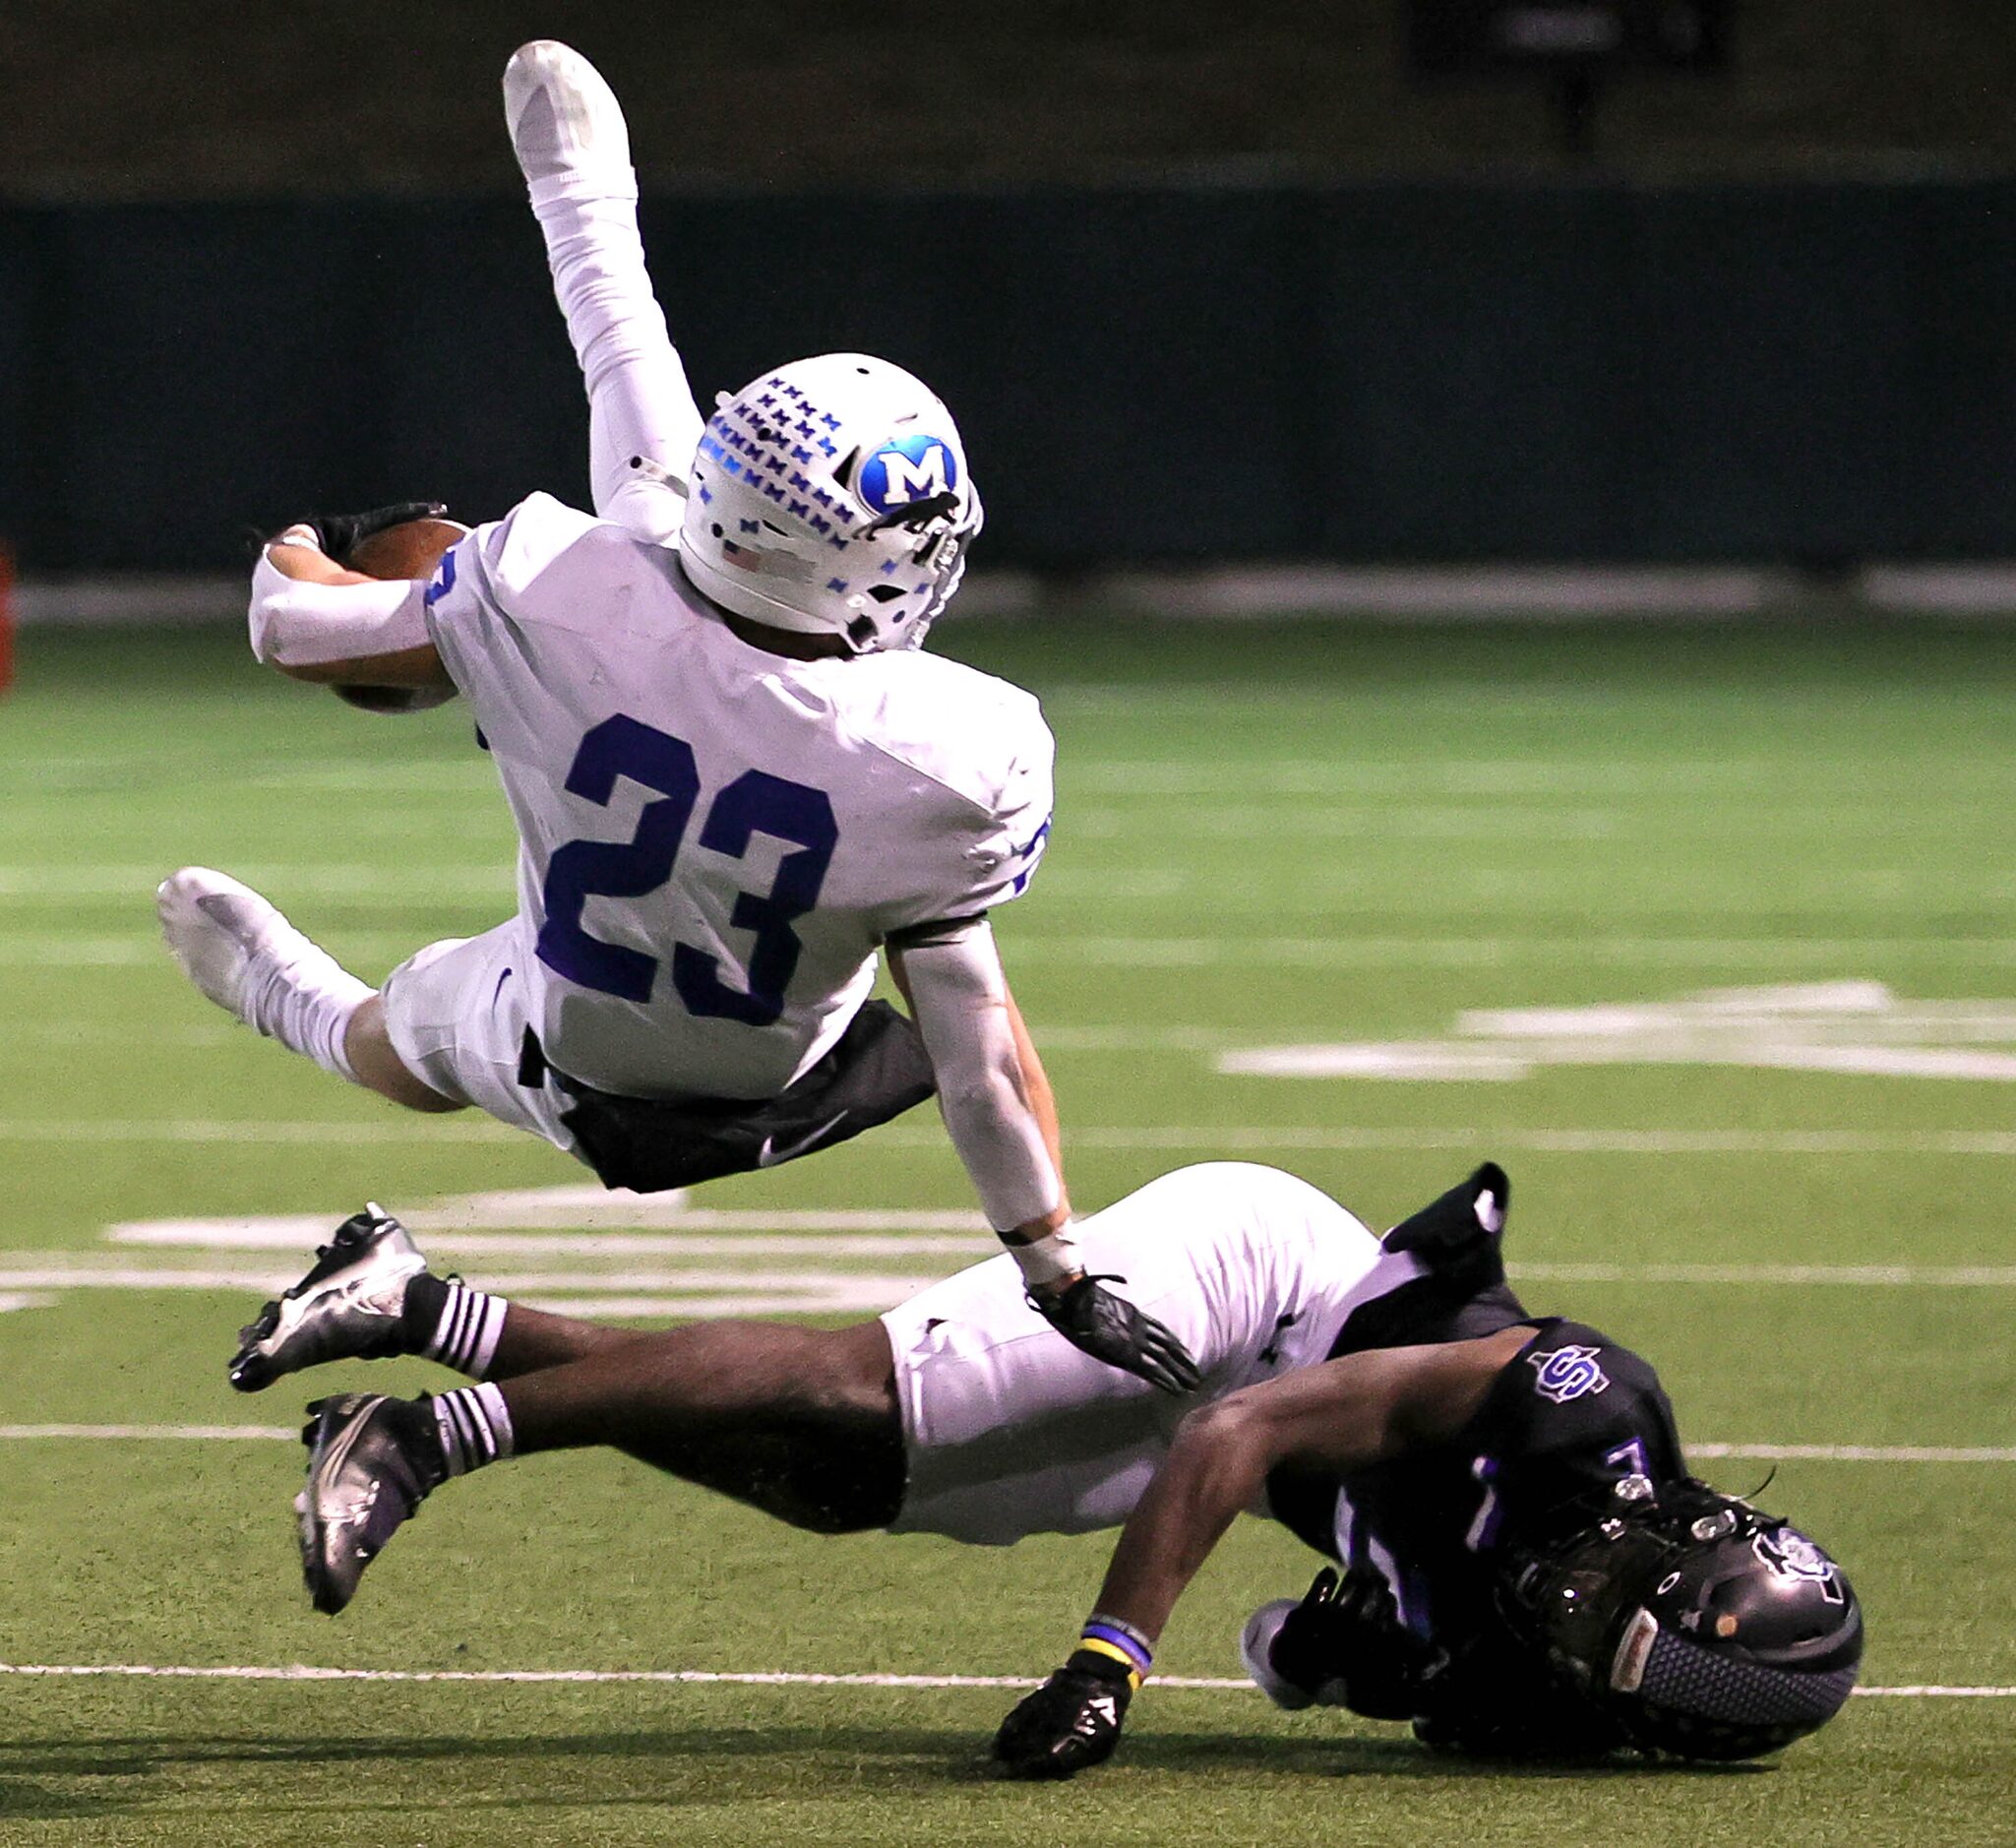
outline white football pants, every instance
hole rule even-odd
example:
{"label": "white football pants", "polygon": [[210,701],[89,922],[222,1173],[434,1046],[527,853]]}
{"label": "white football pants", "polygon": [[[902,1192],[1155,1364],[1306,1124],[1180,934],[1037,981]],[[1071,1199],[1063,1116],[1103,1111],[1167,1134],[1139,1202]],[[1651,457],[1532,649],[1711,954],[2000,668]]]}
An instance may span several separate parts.
{"label": "white football pants", "polygon": [[934,1533],[977,1544],[1008,1544],[1033,1532],[1083,1532],[1122,1523],[1148,1486],[1187,1411],[1245,1386],[1322,1362],[1353,1310],[1424,1273],[1414,1254],[1388,1253],[1357,1218],[1313,1186],[1278,1170],[1248,1163],[1208,1163],[1169,1173],[1072,1227],[1086,1269],[1127,1279],[1113,1287],[1183,1338],[1204,1374],[1199,1392],[1177,1399],[1073,1348],[1029,1307],[1013,1257],[1003,1254],[929,1287],[882,1318],[890,1340],[909,1469],[904,1502],[890,1531]]}

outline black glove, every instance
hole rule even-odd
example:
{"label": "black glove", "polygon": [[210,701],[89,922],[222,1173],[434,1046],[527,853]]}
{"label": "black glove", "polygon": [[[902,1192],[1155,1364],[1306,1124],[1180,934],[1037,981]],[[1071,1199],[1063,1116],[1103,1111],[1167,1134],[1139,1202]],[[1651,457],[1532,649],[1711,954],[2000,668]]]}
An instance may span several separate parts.
{"label": "black glove", "polygon": [[1004,1721],[993,1743],[993,1756],[1015,1778],[1065,1779],[1113,1756],[1133,1689],[1127,1671],[1118,1661],[1094,1651],[1077,1650],[1036,1690],[1024,1697]]}
{"label": "black glove", "polygon": [[350,550],[364,539],[392,527],[416,520],[443,517],[448,511],[443,503],[414,501],[395,504],[355,514],[312,515],[298,523],[312,527],[325,554],[338,564],[345,564]]}
{"label": "black glove", "polygon": [[1423,1682],[1440,1659],[1440,1653],[1401,1623],[1389,1585],[1378,1573],[1360,1567],[1342,1575],[1327,1567],[1316,1576],[1303,1602],[1285,1618],[1268,1653],[1269,1665],[1285,1680],[1313,1696],[1329,1688],[1328,1699],[1368,1718],[1411,1719],[1421,1711]]}
{"label": "black glove", "polygon": [[1140,1377],[1164,1391],[1176,1394],[1195,1390],[1202,1381],[1199,1369],[1180,1339],[1163,1324],[1099,1286],[1108,1281],[1125,1282],[1125,1277],[1084,1275],[1061,1291],[1029,1294],[1028,1301],[1048,1323],[1082,1352],[1122,1371]]}

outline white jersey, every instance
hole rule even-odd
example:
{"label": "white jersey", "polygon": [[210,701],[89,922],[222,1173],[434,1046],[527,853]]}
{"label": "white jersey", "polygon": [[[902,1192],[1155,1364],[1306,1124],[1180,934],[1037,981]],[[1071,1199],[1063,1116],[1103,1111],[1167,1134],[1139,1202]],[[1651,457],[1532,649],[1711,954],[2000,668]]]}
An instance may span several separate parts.
{"label": "white jersey", "polygon": [[975,914],[1020,893],[1044,849],[1052,804],[1053,742],[1032,695],[958,663],[913,650],[800,661],[747,646],[686,582],[677,554],[537,493],[449,551],[426,594],[430,636],[491,752],[519,832],[519,949],[510,978],[527,984],[524,1010],[554,1066],[600,1088],[639,1096],[772,1097],[831,1046],[869,992],[882,940],[903,926]]}

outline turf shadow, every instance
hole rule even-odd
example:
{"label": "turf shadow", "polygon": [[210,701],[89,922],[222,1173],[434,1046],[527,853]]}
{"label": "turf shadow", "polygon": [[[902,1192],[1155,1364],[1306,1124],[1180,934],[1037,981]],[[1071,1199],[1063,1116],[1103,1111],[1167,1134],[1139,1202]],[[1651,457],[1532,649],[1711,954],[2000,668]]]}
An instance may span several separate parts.
{"label": "turf shadow", "polygon": [[[0,1821],[64,1820],[101,1817],[131,1807],[117,1799],[109,1801],[97,1794],[54,1788],[16,1775],[0,1775]],[[64,1774],[70,1767],[56,1767],[58,1776]]]}
{"label": "turf shadow", "polygon": [[1483,1778],[1523,1781],[1742,1776],[1769,1772],[1769,1762],[1721,1763],[1648,1759],[1623,1754],[1546,1759],[1471,1756],[1425,1747],[1405,1735],[1285,1739],[1273,1734],[1207,1733],[1149,1733],[1129,1736],[1122,1748],[1120,1762],[1164,1772],[1264,1769],[1329,1777],[1379,1776],[1433,1781]]}
{"label": "turf shadow", "polygon": [[[985,1735],[948,1729],[793,1727],[704,1728],[574,1735],[285,1738],[219,1734],[71,1740],[0,1740],[0,1818],[102,1816],[153,1808],[157,1790],[186,1791],[189,1773],[215,1766],[245,1769],[410,1765],[430,1782],[454,1786],[458,1765],[486,1791],[478,1806],[487,1810],[574,1808],[585,1805],[714,1803],[742,1765],[757,1780],[769,1760],[792,1759],[799,1777],[825,1775],[851,1789],[914,1790],[920,1782],[970,1782],[984,1774]],[[630,1767],[607,1793],[584,1794],[580,1773],[599,1760]],[[89,1778],[94,1785],[88,1795],[63,1790],[62,1780]],[[548,1776],[565,1762],[578,1767],[572,1777]],[[523,1773],[516,1788],[506,1766]]]}
{"label": "turf shadow", "polygon": [[[118,1738],[90,1741],[0,1742],[0,1815],[88,1815],[130,1806],[104,1791],[92,1793],[90,1810],[62,1811],[63,1794],[21,1784],[17,1808],[6,1807],[17,1776],[132,1778],[131,1801],[146,1801],[145,1781],[156,1774],[210,1765],[283,1766],[406,1763],[418,1766],[533,1766],[575,1760],[649,1761],[662,1773],[625,1801],[669,1803],[716,1799],[725,1767],[789,1758],[814,1771],[826,1764],[852,1788],[915,1789],[920,1779],[954,1784],[1001,1781],[1003,1774],[987,1757],[988,1733],[960,1728],[794,1726],[709,1727],[557,1735],[285,1738],[222,1734]],[[1118,1765],[1164,1775],[1216,1775],[1241,1771],[1319,1778],[1378,1777],[1441,1782],[1482,1778],[1533,1781],[1757,1775],[1769,1766],[1669,1763],[1618,1757],[1549,1762],[1475,1759],[1430,1751],[1404,1738],[1283,1738],[1276,1734],[1143,1732],[1124,1744]],[[484,1807],[532,1808],[580,1804],[580,1790],[506,1792],[493,1784]]]}

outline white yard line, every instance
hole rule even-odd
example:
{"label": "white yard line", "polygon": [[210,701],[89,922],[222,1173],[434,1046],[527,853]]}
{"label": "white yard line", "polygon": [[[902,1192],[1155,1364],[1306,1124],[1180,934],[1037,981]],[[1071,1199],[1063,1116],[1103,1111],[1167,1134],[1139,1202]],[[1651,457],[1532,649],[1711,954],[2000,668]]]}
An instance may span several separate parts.
{"label": "white yard line", "polygon": [[[1651,757],[1636,761],[1520,757],[1473,759],[1437,755],[1358,762],[1281,754],[1242,764],[1242,785],[1259,795],[1331,794],[1407,795],[1425,790],[1467,796],[1585,794],[1606,799],[1636,796],[1659,803],[1685,800],[1711,790],[1745,790],[1771,801],[1795,788],[1802,798],[1854,807],[1866,793],[1866,763],[1843,756],[1804,758],[1789,784],[1787,767],[1779,758]],[[496,793],[496,773],[488,761],[472,752],[461,756],[370,761],[351,756],[251,758],[234,772],[240,781],[263,787]],[[1337,706],[1334,690],[1226,683],[1177,690],[1064,682],[1045,695],[1062,709],[1087,714],[1220,715],[1231,708],[1264,714],[1282,707]],[[1076,792],[1179,796],[1224,794],[1224,776],[1197,757],[1102,756],[1073,752],[1068,759],[1069,781]],[[120,778],[162,770],[196,776],[213,774],[214,765],[192,757],[184,763],[135,751],[49,757],[9,772],[7,787],[59,786],[66,777]],[[1923,787],[1949,791],[1962,773],[2006,788],[2010,775],[2002,757],[1986,751],[1942,751],[1921,758],[1902,781],[1907,792]],[[1563,683],[1478,683],[1436,697],[1453,709],[1470,712],[1476,705],[1591,699],[1591,689]]]}
{"label": "white yard line", "polygon": [[0,1253],[0,1290],[41,1291],[83,1289],[117,1290],[194,1290],[273,1292],[295,1278],[280,1276],[276,1269],[97,1266],[63,1253],[71,1262],[39,1264],[3,1262],[45,1254]]}
{"label": "white yard line", "polygon": [[[438,1256],[520,1259],[730,1258],[836,1258],[981,1257],[992,1255],[976,1222],[965,1236],[763,1234],[729,1236],[584,1231],[568,1233],[428,1232],[427,1250]],[[1633,1265],[1606,1262],[1511,1263],[1509,1273],[1521,1281],[1936,1288],[2016,1288],[2016,1265],[1833,1264],[1728,1263]],[[334,1214],[265,1220],[137,1222],[108,1228],[107,1239],[121,1247],[180,1251],[276,1252],[298,1257],[329,1231]],[[0,1250],[0,1285],[29,1288],[60,1287],[26,1281],[32,1274],[79,1274],[127,1278],[188,1275],[265,1276],[262,1270],[219,1272],[140,1269],[91,1250]],[[588,1270],[576,1277],[553,1273],[548,1280],[565,1288],[616,1273]],[[750,1212],[748,1222],[776,1224],[782,1216]],[[415,1228],[420,1214],[404,1221]]]}
{"label": "white yard line", "polygon": [[[2016,1463],[2016,1447],[1976,1447],[1819,1445],[1710,1442],[1685,1444],[1688,1456],[1716,1460],[1816,1461],[1892,1464],[1979,1465]],[[298,1426],[52,1423],[0,1425],[0,1442],[67,1441],[97,1442],[300,1442]]]}
{"label": "white yard line", "polygon": [[[1746,1131],[1710,1129],[1655,1130],[1410,1129],[1361,1126],[1181,1126],[1105,1127],[1072,1124],[1067,1131],[1068,1145],[1106,1150],[1164,1150],[1211,1156],[1276,1150],[1448,1150],[1488,1154],[1500,1149],[1582,1154],[1801,1154],[1855,1155],[1937,1154],[2016,1157],[2016,1131],[1867,1132],[1856,1130]],[[880,1133],[885,1146],[942,1146],[943,1135],[898,1128]]]}
{"label": "white yard line", "polygon": [[[280,1666],[206,1666],[119,1664],[0,1664],[0,1676],[90,1679],[106,1678],[213,1680],[274,1683],[511,1684],[720,1685],[733,1686],[1012,1690],[1034,1686],[1030,1677],[747,1671],[553,1669],[549,1670],[436,1670],[345,1669],[297,1664]],[[1921,1697],[2016,1697],[2016,1687],[1912,1685],[1856,1688],[1859,1696]],[[1156,1676],[1158,1689],[1250,1694],[1259,1691],[1245,1678]]]}
{"label": "white yard line", "polygon": [[[482,1276],[484,1286],[532,1308],[580,1319],[623,1321],[665,1318],[693,1321],[794,1315],[875,1315],[894,1307],[945,1274],[736,1269],[725,1271],[676,1270],[542,1271]],[[275,1296],[292,1276],[248,1269],[97,1269],[75,1266],[0,1271],[0,1313],[51,1308],[64,1291],[86,1289],[133,1292],[181,1290]],[[1722,1273],[1704,1265],[1683,1278],[1601,1269],[1605,1280],[1745,1284],[1786,1281],[1734,1265]],[[1951,1288],[1950,1280],[1936,1275],[1821,1277],[1799,1279],[1802,1288],[1817,1280]],[[2016,1276],[1961,1273],[1956,1281],[1964,1285],[2009,1285]],[[1520,1282],[1549,1268],[1512,1265],[1509,1274]]]}
{"label": "white yard line", "polygon": [[424,1117],[412,1114],[360,1122],[238,1120],[0,1120],[0,1141],[48,1142],[119,1141],[267,1144],[402,1145],[416,1140],[492,1143],[523,1140],[522,1135],[478,1114]]}
{"label": "white yard line", "polygon": [[1708,1443],[1684,1445],[1687,1454],[1692,1457],[1761,1460],[1807,1460],[1893,1463],[1975,1464],[2016,1462],[2016,1447],[1895,1447]]}
{"label": "white yard line", "polygon": [[[1425,793],[1480,797],[1580,795],[1609,801],[1634,794],[1666,804],[1703,791],[1753,788],[1767,797],[1777,793],[1772,768],[1765,760],[1666,760],[1636,765],[1583,761],[1527,759],[1482,760],[1443,759],[1360,763],[1282,757],[1242,764],[1239,772],[1241,788],[1254,795],[1392,795],[1404,798]],[[1194,759],[1074,759],[1067,766],[1069,784],[1077,792],[1133,796],[1223,796],[1226,787],[1223,771]]]}
{"label": "white yard line", "polygon": [[1802,1288],[1813,1285],[1935,1288],[2016,1287],[2016,1266],[1877,1264],[1850,1265],[1717,1263],[1626,1265],[1605,1263],[1515,1263],[1507,1265],[1508,1274],[1520,1281],[1682,1284],[1789,1285]]}
{"label": "white yard line", "polygon": [[[844,1295],[851,1299],[872,1288],[885,1307],[940,1279],[942,1271],[914,1274],[807,1269],[680,1269],[540,1270],[487,1274],[483,1284],[493,1293],[534,1300],[539,1292],[646,1293],[664,1297],[664,1311],[677,1311],[681,1292],[757,1292],[767,1300],[802,1295]],[[234,1290],[271,1291],[295,1280],[298,1263],[279,1269],[95,1266],[73,1263],[43,1267],[0,1265],[0,1290]]]}
{"label": "white yard line", "polygon": [[1254,1029],[1171,1025],[1151,1029],[1132,1026],[1054,1023],[1030,1026],[1030,1032],[1044,1054],[1162,1051],[1212,1052],[1253,1045],[1257,1036]]}
{"label": "white yard line", "polygon": [[[130,1020],[88,1019],[9,1024],[9,1039],[52,1042],[61,1045],[101,1044],[132,1048],[137,1038]],[[233,1021],[219,1019],[214,1025],[150,1026],[146,1038],[151,1047],[217,1046],[230,1043],[247,1030]],[[1251,1034],[1242,1036],[1243,1041],[1251,1041]]]}
{"label": "white yard line", "polygon": [[1746,970],[1763,964],[1869,965],[1875,958],[1914,955],[1963,957],[1997,966],[2016,960],[2016,937],[1737,938],[1488,936],[1433,938],[1352,935],[1344,931],[1302,937],[1167,935],[1131,937],[1074,932],[1060,934],[1015,933],[1008,953],[1012,962],[1055,960],[1139,970],[1222,965],[1326,969],[1496,968],[1531,962]]}
{"label": "white yard line", "polygon": [[[976,1260],[993,1254],[992,1233],[977,1227],[964,1236],[773,1235],[717,1236],[702,1234],[564,1233],[425,1233],[425,1249],[431,1257],[517,1259],[563,1256],[574,1260],[653,1257],[733,1259],[825,1258],[880,1259],[945,1256]],[[299,1263],[318,1241],[326,1241],[334,1220],[322,1214],[304,1231],[274,1232],[259,1225],[211,1231],[185,1230],[174,1225],[114,1227],[107,1236],[121,1245],[161,1249],[287,1252]],[[415,1228],[411,1217],[400,1215],[410,1230]],[[750,1215],[759,1223],[768,1223],[765,1215]],[[0,1263],[16,1255],[0,1251]]]}
{"label": "white yard line", "polygon": [[[258,889],[282,886],[293,892],[332,896],[485,897],[514,906],[514,866],[510,854],[502,854],[459,867],[431,856],[425,863],[378,864],[241,862],[231,868],[233,876]],[[172,868],[157,864],[0,864],[0,900],[92,896],[130,900],[150,911],[154,889]]]}
{"label": "white yard line", "polygon": [[116,967],[158,963],[166,953],[156,939],[137,933],[129,937],[84,936],[68,933],[9,933],[0,939],[0,965],[39,967]]}
{"label": "white yard line", "polygon": [[[1105,1150],[1165,1150],[1209,1156],[1271,1150],[1471,1151],[1518,1150],[1584,1154],[1751,1154],[2016,1156],[2016,1131],[1924,1131],[1656,1129],[1652,1130],[1413,1129],[1364,1126],[1195,1126],[1107,1127],[1073,1124],[1068,1134],[1071,1146]],[[427,1118],[416,1114],[366,1122],[173,1119],[0,1119],[0,1142],[164,1142],[264,1144],[391,1145],[428,1140],[485,1143],[523,1142],[522,1135],[474,1114]],[[864,1147],[948,1149],[942,1130],[897,1127],[878,1132]]]}
{"label": "white yard line", "polygon": [[[1106,933],[1014,931],[1008,954],[1012,961],[1070,958],[1071,962],[1147,969],[1219,965],[1328,969],[1492,967],[1562,961],[1637,967],[1742,968],[1769,963],[1868,964],[1878,957],[1935,955],[2000,966],[2016,960],[2016,938],[2005,936],[1706,937],[1506,934],[1437,937],[1352,934],[1352,914],[1319,935],[1260,937],[1241,933],[1117,936]],[[166,966],[165,954],[153,930],[139,925],[131,935],[80,935],[67,931],[9,930],[0,934],[0,964],[31,966]],[[325,933],[342,955],[362,960],[401,957],[422,945],[427,933],[344,928]],[[1502,911],[1500,900],[1491,897],[1490,909]]]}
{"label": "white yard line", "polygon": [[908,1279],[893,1288],[878,1278],[865,1277],[856,1282],[792,1293],[732,1292],[685,1296],[641,1295],[552,1296],[533,1291],[521,1299],[531,1308],[576,1319],[632,1322],[644,1319],[673,1318],[683,1321],[733,1320],[806,1314],[874,1316],[889,1309],[935,1278]]}
{"label": "white yard line", "polygon": [[[514,1252],[685,1253],[700,1249],[692,1235],[753,1233],[767,1235],[874,1235],[871,1246],[854,1252],[831,1236],[816,1237],[807,1248],[856,1256],[967,1248],[967,1242],[881,1235],[918,1233],[987,1234],[985,1216],[970,1210],[911,1209],[714,1209],[690,1207],[683,1192],[644,1196],[570,1187],[483,1194],[399,1211],[407,1230],[427,1235],[430,1249],[481,1255]],[[325,1212],[170,1218],[113,1223],[103,1235],[113,1245],[297,1252],[325,1240],[340,1214]],[[723,1241],[724,1252],[761,1249],[740,1239]]]}
{"label": "white yard line", "polygon": [[185,1425],[71,1424],[0,1424],[0,1441],[107,1441],[130,1442],[178,1441],[203,1442],[300,1442],[300,1428],[227,1425]]}
{"label": "white yard line", "polygon": [[[1673,836],[1665,815],[1627,818],[1616,810],[1507,809],[1497,803],[1446,809],[1403,804],[1346,807],[1324,799],[1282,797],[1260,804],[1183,805],[1180,829],[1185,840],[1303,837],[1362,842],[1441,840],[1585,842],[1656,831],[1662,839]],[[1141,809],[1072,803],[1062,826],[1070,839],[1143,841],[1150,828],[1149,814]],[[1363,868],[1310,868],[1321,885],[1364,892]],[[1042,875],[1046,892],[1061,871],[1069,871],[1093,892],[1114,875],[1093,870],[1053,869]],[[1188,870],[1181,875],[1187,888],[1222,893],[1225,883],[1221,875]],[[1809,838],[1817,824],[1807,813],[1781,823],[1781,832]],[[1717,838],[1751,838],[1758,831],[1752,811],[1744,810],[1745,830],[1724,827]],[[1866,819],[1861,839],[1869,837]]]}
{"label": "white yard line", "polygon": [[[0,934],[0,965],[46,967],[168,967],[166,953],[153,929],[143,925],[129,935],[78,935],[68,931],[7,931]],[[389,965],[411,954],[428,940],[428,934],[417,930],[397,933],[333,927],[321,933],[326,945],[347,961],[373,961]]]}

